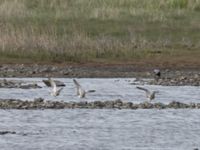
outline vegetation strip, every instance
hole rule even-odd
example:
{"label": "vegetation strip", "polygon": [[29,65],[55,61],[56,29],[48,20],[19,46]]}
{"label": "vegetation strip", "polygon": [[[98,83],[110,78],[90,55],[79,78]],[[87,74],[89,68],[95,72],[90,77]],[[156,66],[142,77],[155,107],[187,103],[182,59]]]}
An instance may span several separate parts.
{"label": "vegetation strip", "polygon": [[107,0],[52,0],[54,1],[46,0],[0,0],[0,15],[1,19],[0,38],[0,61],[5,62],[21,62],[25,61],[32,62],[38,61],[53,62],[68,62],[66,61],[76,62],[99,61],[103,59],[105,61],[119,61],[148,58],[163,60],[163,56],[166,61],[175,59],[176,61],[181,60],[185,60],[194,62],[199,60],[200,53],[199,50],[200,46],[199,42],[200,36],[199,32],[200,28],[200,21],[199,17],[200,7],[200,0]]}
{"label": "vegetation strip", "polygon": [[200,103],[189,103],[189,104],[173,101],[168,104],[158,103],[153,103],[145,102],[137,104],[135,104],[131,102],[126,102],[121,100],[107,101],[95,101],[89,102],[85,101],[75,102],[51,101],[46,101],[42,98],[38,98],[33,101],[26,101],[15,99],[6,99],[8,100],[2,99],[0,101],[0,109],[170,109],[168,108],[177,109],[184,109],[188,108],[193,109],[200,109]]}

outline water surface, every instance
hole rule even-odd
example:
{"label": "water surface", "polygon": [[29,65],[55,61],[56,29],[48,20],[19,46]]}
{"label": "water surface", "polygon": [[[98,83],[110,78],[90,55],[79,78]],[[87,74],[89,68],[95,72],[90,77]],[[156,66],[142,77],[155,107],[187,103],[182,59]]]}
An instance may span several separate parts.
{"label": "water surface", "polygon": [[[15,131],[17,134],[12,134],[0,135],[0,141],[1,149],[6,150],[33,150],[37,149],[58,150],[78,150],[82,149],[93,150],[95,149],[100,150],[130,150],[135,149],[140,150],[156,150],[154,149],[178,150],[200,148],[200,110],[196,109],[169,109],[161,110],[153,109],[147,110],[143,109],[137,110],[121,110],[109,109],[111,110],[101,109],[92,110],[84,109],[66,109],[64,110],[0,110],[0,131]],[[96,93],[90,93],[85,100],[89,101],[100,100],[109,100],[120,99],[137,103],[145,101],[146,99],[143,91],[138,90],[135,85],[129,84],[135,79],[126,79],[121,78],[117,79],[78,79],[85,89],[95,89]],[[32,100],[39,97],[52,100],[75,101],[80,101],[75,94],[75,88],[71,79],[61,79],[66,85],[60,96],[54,98],[49,95],[51,88],[46,87],[42,82],[42,78],[26,78],[27,82],[36,82],[43,87],[40,89],[9,89],[1,88],[1,93],[0,98],[17,98],[27,100]],[[139,85],[154,90],[159,90],[160,92],[156,97],[155,102],[167,103],[175,100],[188,103],[193,102],[200,102],[200,96],[199,98],[200,87],[184,86],[167,86]]]}
{"label": "water surface", "polygon": [[0,141],[1,149],[8,150],[19,149],[23,150],[32,149],[44,149],[53,150],[58,149],[62,150],[69,149],[73,150],[82,149],[96,149],[109,150],[114,149],[118,150],[127,149],[153,149],[151,150],[160,149],[175,149],[173,150],[182,149],[192,149],[200,146],[200,125],[199,127],[200,122],[199,118],[200,110],[191,109],[179,110],[167,109],[169,110],[158,110],[154,109],[150,110],[85,110],[76,109],[74,110],[0,110],[0,114],[1,118],[0,123],[0,130],[5,130],[16,131],[17,134],[0,135]]}
{"label": "water surface", "polygon": [[[136,86],[140,86],[145,87],[151,90],[157,90],[160,92],[156,96],[155,102],[169,103],[174,100],[187,103],[194,102],[200,102],[200,99],[199,95],[200,91],[200,87],[196,86],[170,86],[148,85],[135,85],[129,84],[135,81],[131,78],[110,78],[105,79],[101,78],[84,78],[82,79],[77,79],[85,90],[96,90],[96,93],[89,93],[86,98],[81,100],[93,101],[96,100],[112,100],[121,99],[127,101],[131,101],[135,103],[139,103],[146,100],[145,93],[137,89],[136,90]],[[1,93],[0,98],[14,98],[26,100],[32,100],[35,98],[41,97],[45,99],[52,100],[75,101],[80,101],[80,99],[76,96],[75,87],[71,78],[60,78],[57,80],[63,81],[66,85],[63,90],[59,97],[53,97],[49,94],[51,90],[51,88],[45,86],[43,82],[42,83],[43,78],[24,78],[16,80],[25,80],[31,82],[35,82],[43,87],[40,89],[26,89],[28,90],[20,89],[9,89],[1,88]]]}

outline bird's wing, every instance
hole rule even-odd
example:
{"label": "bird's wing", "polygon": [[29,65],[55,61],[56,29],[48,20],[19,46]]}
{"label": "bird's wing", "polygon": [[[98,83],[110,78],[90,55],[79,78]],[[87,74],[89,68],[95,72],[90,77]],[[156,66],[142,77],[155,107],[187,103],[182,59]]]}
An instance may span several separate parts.
{"label": "bird's wing", "polygon": [[73,81],[77,88],[82,86],[74,79],[73,80]]}
{"label": "bird's wing", "polygon": [[149,93],[151,92],[147,89],[142,87],[136,87],[136,88],[144,91],[148,93]]}
{"label": "bird's wing", "polygon": [[63,87],[60,88],[60,90],[59,88],[57,92],[60,93],[63,89]]}
{"label": "bird's wing", "polygon": [[80,95],[80,92],[81,86],[74,78],[73,81],[76,87],[77,91],[77,95]]}

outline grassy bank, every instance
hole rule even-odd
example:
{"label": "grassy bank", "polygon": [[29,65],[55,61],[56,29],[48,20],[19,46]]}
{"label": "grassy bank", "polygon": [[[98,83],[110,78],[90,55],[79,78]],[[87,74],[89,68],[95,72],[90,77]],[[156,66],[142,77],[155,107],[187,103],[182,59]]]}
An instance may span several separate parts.
{"label": "grassy bank", "polygon": [[197,60],[200,56],[200,0],[109,0],[0,0],[0,58],[2,62],[17,61],[27,61],[32,62],[36,61],[57,62],[77,62],[120,61],[120,62],[154,58],[167,61],[170,58],[177,58],[185,60]]}

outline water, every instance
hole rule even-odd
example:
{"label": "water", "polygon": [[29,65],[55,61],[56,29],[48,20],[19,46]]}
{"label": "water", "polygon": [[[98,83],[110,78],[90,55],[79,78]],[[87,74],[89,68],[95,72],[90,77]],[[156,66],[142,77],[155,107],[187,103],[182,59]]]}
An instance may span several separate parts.
{"label": "water", "polygon": [[[84,149],[91,150],[113,150],[130,150],[134,149],[141,150],[153,150],[157,149],[172,150],[178,150],[200,148],[200,119],[199,121],[200,110],[194,109],[169,109],[161,110],[153,109],[147,110],[143,109],[137,110],[104,110],[98,109],[94,110],[82,109],[67,109],[63,110],[0,110],[0,131],[15,131],[17,134],[12,134],[0,135],[0,145],[3,150],[36,150],[40,149],[49,150],[80,150]],[[143,91],[136,90],[135,85],[130,85],[129,79],[79,79],[80,83],[87,89],[95,89],[96,93],[90,93],[85,100],[91,101],[94,100],[105,100],[122,99],[134,102],[142,102],[146,100]],[[155,101],[166,103],[175,100],[188,103],[191,102],[199,102],[200,100],[198,96],[200,89],[199,87],[186,86],[182,87],[171,87],[146,85],[144,86],[154,90],[159,90],[160,92]],[[0,98],[10,98],[31,99],[38,97],[55,100],[49,94],[50,88],[45,87],[40,78],[26,78],[27,81],[32,82],[33,80],[43,87],[42,89],[31,89],[27,90],[19,89],[0,89],[1,93]],[[75,90],[72,79],[59,79],[67,84],[60,96],[56,98],[56,100],[73,101],[80,101],[75,95]]]}
{"label": "water", "polygon": [[200,125],[199,127],[200,122],[199,118],[200,110],[191,109],[185,110],[138,110],[84,110],[77,109],[73,110],[0,110],[0,114],[1,118],[0,123],[0,130],[5,130],[16,131],[17,134],[0,135],[0,141],[1,149],[6,150],[27,150],[31,149],[66,150],[66,149],[73,150],[81,149],[94,150],[94,149],[101,150],[111,150],[113,149],[118,150],[127,149],[125,150],[134,149],[151,150],[160,149],[175,150],[192,149],[200,147]]}
{"label": "water", "polygon": [[[112,100],[121,99],[125,101],[130,101],[136,103],[142,102],[146,100],[145,93],[135,88],[139,85],[132,85],[129,83],[134,81],[134,79],[125,78],[117,78],[103,79],[99,78],[91,79],[86,78],[84,79],[77,79],[83,87],[87,90],[96,90],[96,93],[89,93],[84,100],[90,101],[99,100]],[[31,100],[41,97],[45,99],[52,100],[75,101],[80,101],[80,99],[76,96],[75,87],[71,78],[64,78],[58,79],[66,84],[66,86],[61,93],[61,95],[57,97],[53,97],[49,94],[51,90],[51,88],[45,86],[43,82],[42,83],[42,78],[26,78],[25,80],[29,82],[35,82],[44,88],[38,89],[26,89],[28,90],[20,89],[7,89],[1,88],[1,93],[0,98],[12,98],[26,100]],[[169,86],[147,85],[142,86],[152,90],[158,90],[160,94],[157,94],[155,102],[168,103],[174,100],[187,103],[194,102],[200,102],[200,98],[199,95],[200,91],[200,87],[190,86]],[[21,78],[17,80],[22,80]]]}

